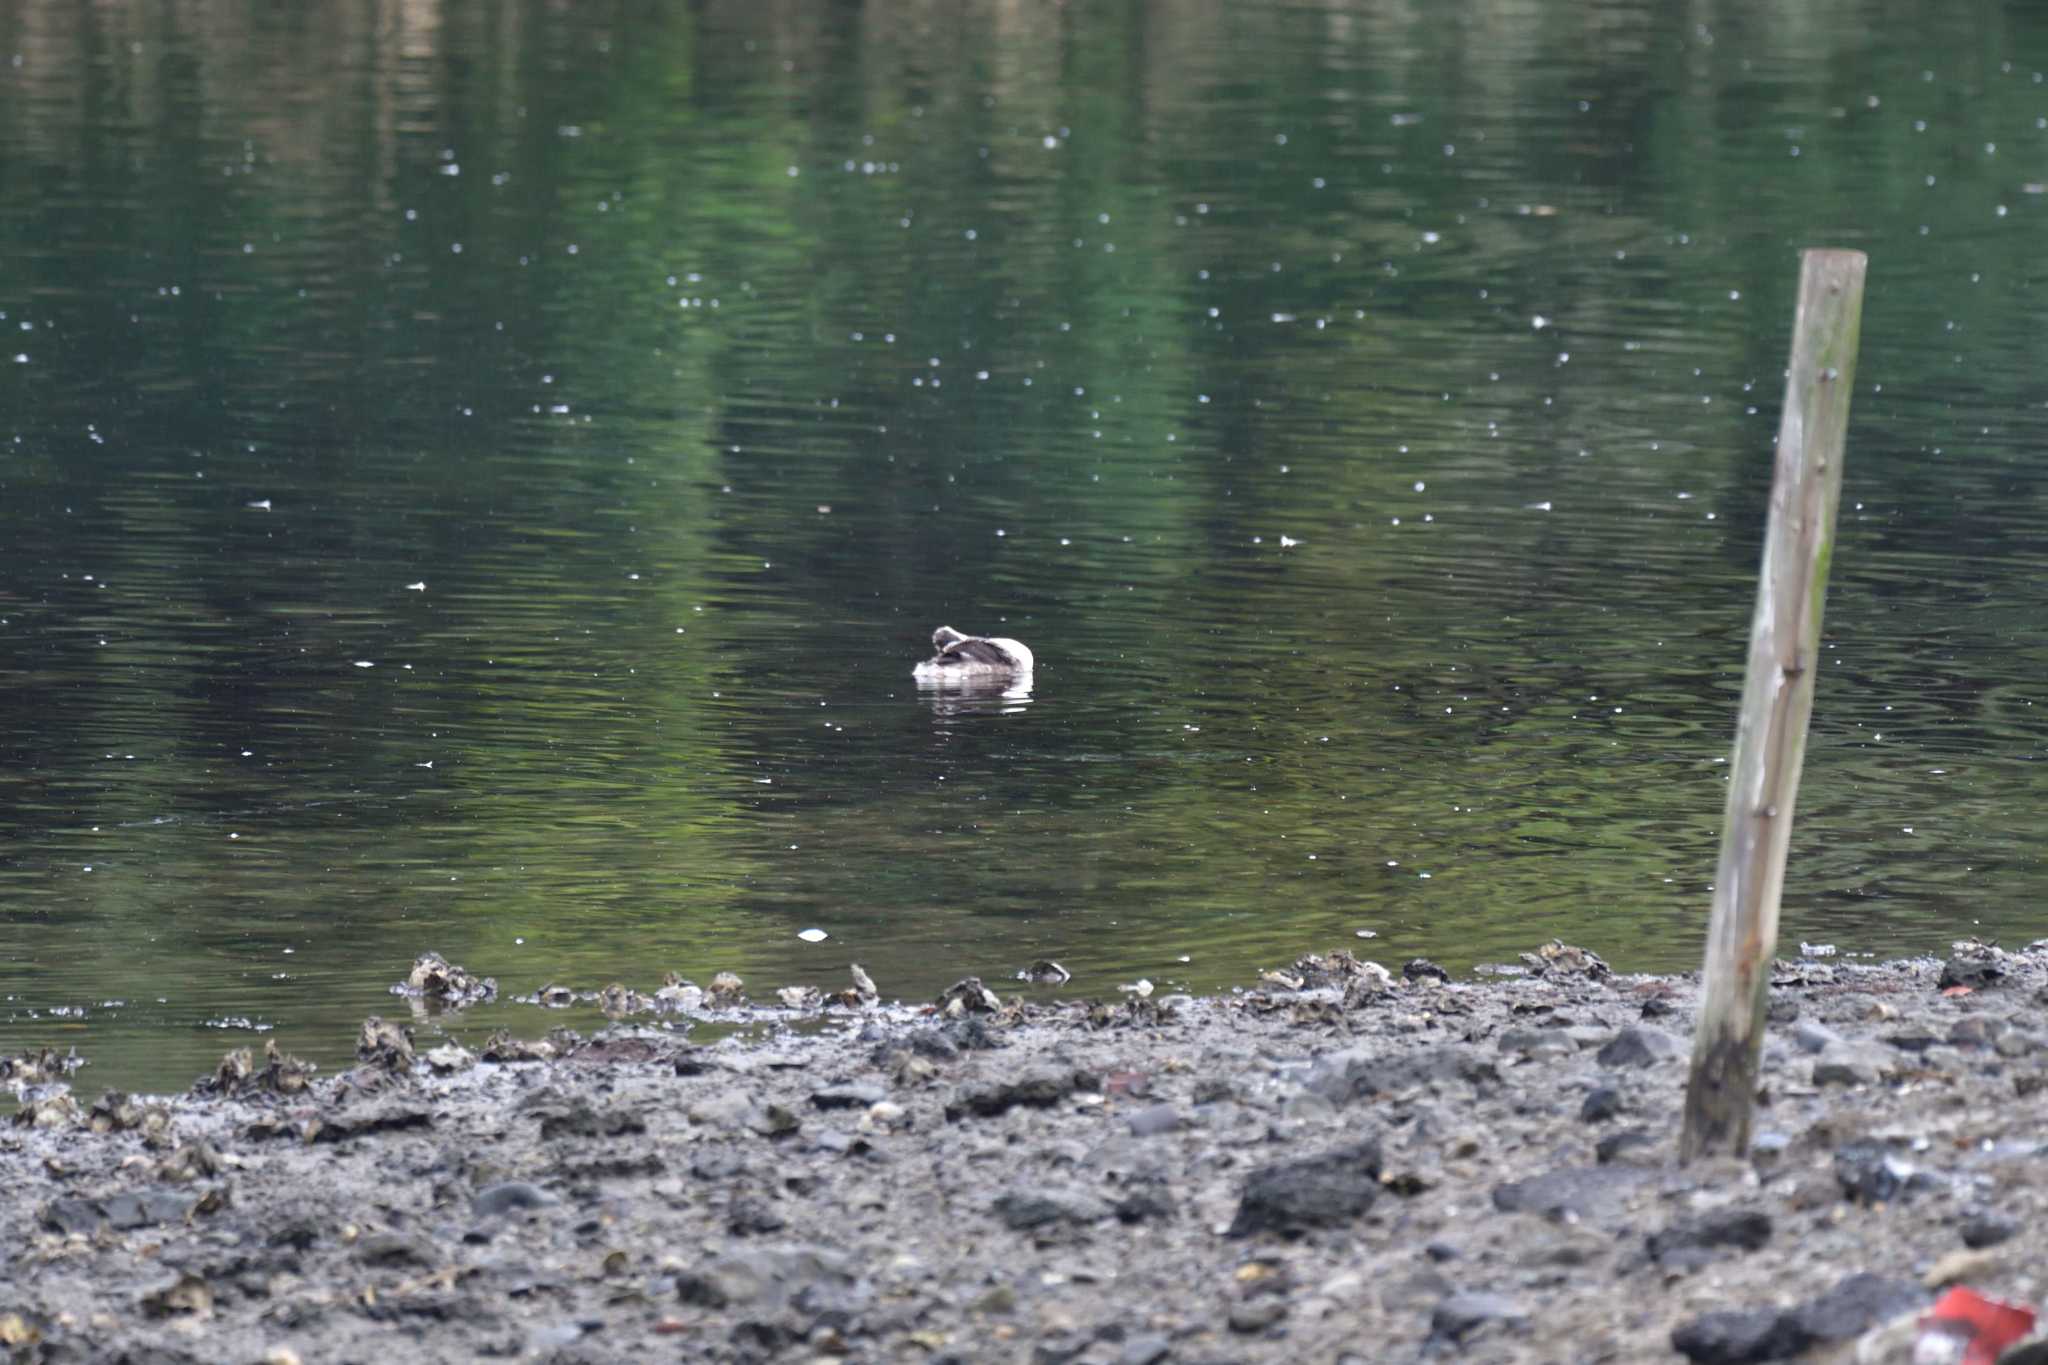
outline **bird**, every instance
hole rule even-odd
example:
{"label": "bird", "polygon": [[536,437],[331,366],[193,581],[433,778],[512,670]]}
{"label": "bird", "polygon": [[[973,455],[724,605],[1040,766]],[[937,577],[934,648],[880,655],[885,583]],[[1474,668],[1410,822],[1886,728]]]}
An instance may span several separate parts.
{"label": "bird", "polygon": [[923,686],[1007,684],[1029,679],[1035,663],[1033,652],[1019,641],[1010,638],[970,636],[945,624],[934,630],[932,641],[936,654],[915,666],[912,676]]}

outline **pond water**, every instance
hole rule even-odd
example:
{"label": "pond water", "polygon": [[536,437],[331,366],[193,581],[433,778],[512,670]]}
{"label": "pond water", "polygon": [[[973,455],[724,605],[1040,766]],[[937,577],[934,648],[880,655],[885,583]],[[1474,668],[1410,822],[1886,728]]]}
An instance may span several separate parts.
{"label": "pond water", "polygon": [[[1135,980],[1209,990],[1332,946],[1465,968],[1562,935],[1635,970],[1696,966],[1703,936],[1801,245],[1862,248],[1872,262],[1824,662],[1786,893],[1784,940],[1881,955],[2048,933],[2041,848],[2048,701],[2041,234],[2048,225],[2048,14],[1965,3],[1922,30],[1872,0],[1685,8],[1638,0],[1586,5],[794,5],[95,4],[10,0],[0,22],[0,1048],[74,1044],[95,1063],[81,1084],[181,1087],[228,1047],[269,1038],[331,1065],[422,949],[497,976],[508,995],[737,970],[754,987],[842,983],[850,960],[906,999],[1056,957],[1089,995]],[[1029,696],[991,703],[919,694],[909,674],[937,624],[1025,639],[1040,658]],[[536,1034],[559,1017],[503,1004],[473,1022]]]}

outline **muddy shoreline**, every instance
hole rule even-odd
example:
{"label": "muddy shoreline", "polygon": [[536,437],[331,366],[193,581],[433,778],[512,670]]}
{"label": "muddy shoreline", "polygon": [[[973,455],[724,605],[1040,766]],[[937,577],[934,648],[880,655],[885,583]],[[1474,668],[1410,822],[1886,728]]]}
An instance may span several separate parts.
{"label": "muddy shoreline", "polygon": [[[1964,944],[1950,961],[1779,963],[1756,1146],[1748,1161],[1673,1162],[1697,984],[1686,977],[1619,976],[1576,949],[1529,955],[1520,975],[1448,980],[1423,963],[1392,974],[1342,953],[1312,956],[1228,995],[1035,1005],[1005,990],[949,992],[946,1008],[803,999],[774,1006],[808,1026],[700,1044],[628,1021],[591,1038],[434,1049],[394,1023],[366,1024],[358,1067],[314,1077],[281,1056],[230,1060],[198,1096],[66,1096],[49,1057],[6,1064],[30,1098],[0,1134],[0,1174],[14,1194],[1,1211],[0,1342],[16,1361],[775,1360],[1082,1362],[1913,1359],[1913,1318],[1949,1283],[2027,1305],[2048,1294],[2048,942],[2019,952]],[[2038,1343],[2008,1348],[2007,1360],[2048,1360]]]}

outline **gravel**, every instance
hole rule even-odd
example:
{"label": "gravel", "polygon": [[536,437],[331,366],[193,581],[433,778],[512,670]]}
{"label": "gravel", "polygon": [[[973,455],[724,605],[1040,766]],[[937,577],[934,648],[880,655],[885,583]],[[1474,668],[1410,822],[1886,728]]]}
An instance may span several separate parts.
{"label": "gravel", "polygon": [[[44,1057],[0,1059],[23,1104],[0,1134],[0,1339],[16,1361],[258,1361],[475,1358],[1079,1362],[1772,1360],[1863,1344],[1871,1360],[1910,1360],[1913,1319],[1948,1282],[2030,1305],[2048,1288],[2040,1234],[2048,1207],[2048,944],[2015,952],[1963,944],[1947,962],[1779,963],[1753,1152],[1679,1166],[1674,1158],[1697,983],[1612,973],[1594,954],[1558,945],[1524,957],[1523,974],[1458,981],[1411,962],[1397,975],[1339,953],[1309,957],[1225,997],[1034,1003],[962,987],[928,1008],[875,1005],[859,992],[761,1013],[752,1030],[698,1047],[683,1005],[653,1026],[453,1050],[368,1020],[358,1068],[322,1079],[282,1056],[228,1058],[197,1095],[80,1099]],[[632,1000],[697,1005],[708,993],[674,982]],[[440,961],[451,1009],[484,986]]]}

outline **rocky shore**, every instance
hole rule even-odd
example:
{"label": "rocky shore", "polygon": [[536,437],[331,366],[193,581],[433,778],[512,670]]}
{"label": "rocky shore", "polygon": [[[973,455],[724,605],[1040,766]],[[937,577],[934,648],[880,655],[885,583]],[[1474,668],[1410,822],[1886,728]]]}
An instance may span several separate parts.
{"label": "rocky shore", "polygon": [[[769,1013],[782,1024],[698,1046],[677,1025],[692,1008],[746,1016],[738,984],[619,996],[624,1022],[592,1038],[496,1039],[476,1053],[371,1019],[354,1069],[319,1079],[284,1055],[234,1056],[185,1097],[73,1096],[49,1053],[0,1062],[23,1104],[0,1134],[1,1343],[16,1361],[213,1362],[519,1360],[1058,1362],[1853,1360],[2048,1361],[2048,1344],[1933,1343],[1918,1319],[1946,1285],[2035,1306],[2048,1281],[2048,942],[2015,953],[1970,943],[1948,962],[1781,962],[1773,986],[1765,1091],[1750,1160],[1674,1164],[1696,982],[1612,974],[1593,954],[1555,944],[1507,973],[1455,981],[1423,962],[1393,974],[1343,953],[1310,957],[1223,997],[1036,1003],[964,982],[931,1007],[880,1006],[865,989],[787,997]],[[477,984],[446,963],[410,980],[452,1006]]]}

